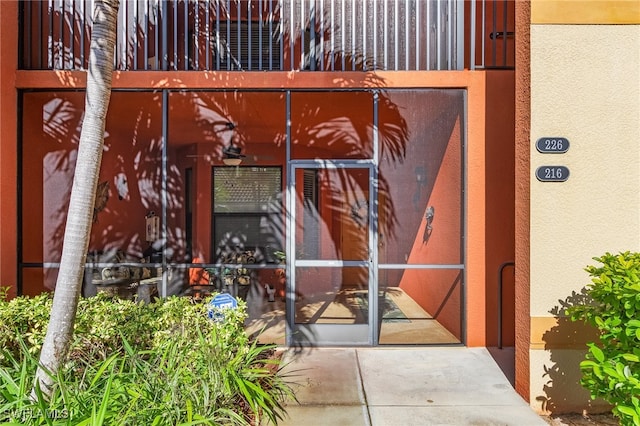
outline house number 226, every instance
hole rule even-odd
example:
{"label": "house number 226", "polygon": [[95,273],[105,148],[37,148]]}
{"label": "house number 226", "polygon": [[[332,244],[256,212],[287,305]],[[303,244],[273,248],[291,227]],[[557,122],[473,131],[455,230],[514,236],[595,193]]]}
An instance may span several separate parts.
{"label": "house number 226", "polygon": [[539,138],[536,142],[536,148],[539,152],[544,153],[559,154],[567,152],[569,148],[569,142],[567,138],[561,137],[545,137]]}

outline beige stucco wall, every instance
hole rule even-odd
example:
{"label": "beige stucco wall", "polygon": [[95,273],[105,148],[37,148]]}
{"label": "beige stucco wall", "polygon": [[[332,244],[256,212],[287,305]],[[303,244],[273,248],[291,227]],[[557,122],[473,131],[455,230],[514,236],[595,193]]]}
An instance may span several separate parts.
{"label": "beige stucco wall", "polygon": [[[577,384],[577,379],[568,381],[577,389],[558,392],[559,382],[554,382],[555,391],[548,395],[550,378],[545,369],[574,370],[582,345],[557,345],[557,337],[566,332],[560,325],[548,330],[549,317],[553,317],[560,303],[582,289],[590,280],[583,267],[593,263],[592,257],[608,252],[640,249],[640,25],[535,25],[531,26],[531,131],[530,282],[531,348],[530,357],[530,402],[535,408],[574,407],[584,403],[584,396]],[[571,172],[568,181],[561,183],[541,183],[535,177],[536,168],[545,165],[565,165]],[[547,136],[566,137],[572,145],[566,154],[540,154],[535,148],[536,139]],[[548,402],[553,395],[565,395],[562,401]],[[549,336],[556,336],[555,343],[549,343]]]}

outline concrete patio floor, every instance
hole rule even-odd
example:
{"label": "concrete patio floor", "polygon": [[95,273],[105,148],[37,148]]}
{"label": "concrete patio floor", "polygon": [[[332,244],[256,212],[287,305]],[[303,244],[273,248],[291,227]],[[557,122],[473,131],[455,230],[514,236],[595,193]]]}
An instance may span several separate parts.
{"label": "concrete patio floor", "polygon": [[369,425],[377,426],[398,425],[500,425],[526,426],[547,425],[514,390],[509,381],[485,348],[444,347],[378,348],[288,348],[284,355],[284,373],[292,384],[298,401],[287,402],[288,417],[278,424],[287,426],[346,425],[350,426]]}

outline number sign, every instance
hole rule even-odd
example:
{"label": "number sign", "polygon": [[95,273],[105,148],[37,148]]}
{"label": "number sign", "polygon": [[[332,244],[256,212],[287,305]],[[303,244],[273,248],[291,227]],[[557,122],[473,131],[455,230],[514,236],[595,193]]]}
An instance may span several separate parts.
{"label": "number sign", "polygon": [[566,181],[569,177],[569,169],[564,166],[541,166],[536,169],[536,177],[539,181],[544,182],[562,182]]}
{"label": "number sign", "polygon": [[541,153],[564,153],[568,151],[569,147],[569,143],[568,139],[561,137],[544,137],[538,139],[536,143],[536,149]]}

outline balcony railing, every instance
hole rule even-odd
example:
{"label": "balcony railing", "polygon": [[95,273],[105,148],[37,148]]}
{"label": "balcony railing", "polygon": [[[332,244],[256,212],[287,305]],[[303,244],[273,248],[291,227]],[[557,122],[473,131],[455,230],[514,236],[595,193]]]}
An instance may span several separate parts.
{"label": "balcony railing", "polygon": [[[472,2],[457,0],[158,0],[133,1],[121,0],[114,68],[120,70],[281,71],[452,70],[481,67],[509,67],[513,65],[513,38],[508,26],[512,25],[514,2],[505,0],[479,0]],[[21,1],[22,44],[21,69],[83,70],[87,68],[93,0],[65,0],[31,1]]]}

